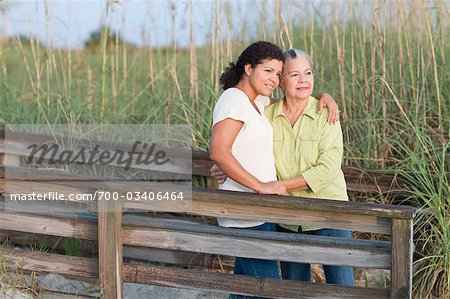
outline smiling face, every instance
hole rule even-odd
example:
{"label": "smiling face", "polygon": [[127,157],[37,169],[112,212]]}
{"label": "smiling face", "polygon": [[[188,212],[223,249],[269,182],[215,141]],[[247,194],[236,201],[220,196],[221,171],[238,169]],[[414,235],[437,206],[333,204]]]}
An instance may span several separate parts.
{"label": "smiling face", "polygon": [[292,98],[304,100],[309,98],[313,92],[314,84],[314,77],[309,60],[306,57],[300,56],[294,58],[288,59],[285,62],[283,70],[281,86],[284,91],[287,98]]}
{"label": "smiling face", "polygon": [[250,85],[256,94],[257,95],[270,96],[279,83],[281,72],[282,72],[283,62],[279,60],[275,59],[265,59],[259,64],[252,68],[250,64],[245,66],[245,71],[248,76]]}

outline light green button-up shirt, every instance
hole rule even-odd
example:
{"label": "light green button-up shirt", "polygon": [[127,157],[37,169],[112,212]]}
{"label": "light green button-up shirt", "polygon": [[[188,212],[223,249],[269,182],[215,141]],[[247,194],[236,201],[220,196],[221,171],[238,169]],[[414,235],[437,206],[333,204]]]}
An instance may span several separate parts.
{"label": "light green button-up shirt", "polygon": [[327,108],[321,114],[317,114],[318,100],[310,96],[308,103],[303,112],[292,128],[283,111],[283,101],[278,102],[266,108],[265,115],[273,126],[274,140],[274,154],[278,180],[288,179],[297,176],[303,176],[310,189],[289,192],[289,195],[301,197],[341,200],[348,200],[346,185],[344,175],[341,169],[341,165],[343,153],[343,141],[340,123],[333,125],[327,124],[328,112]]}

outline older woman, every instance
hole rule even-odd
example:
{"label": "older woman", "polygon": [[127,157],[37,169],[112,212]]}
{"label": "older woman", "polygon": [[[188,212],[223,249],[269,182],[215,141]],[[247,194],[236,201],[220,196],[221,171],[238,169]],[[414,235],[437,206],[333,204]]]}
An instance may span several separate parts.
{"label": "older woman", "polygon": [[[326,110],[321,115],[316,112],[318,100],[311,96],[314,86],[314,76],[311,59],[304,51],[292,49],[284,53],[285,59],[280,85],[285,95],[284,99],[266,109],[266,116],[272,124],[274,131],[274,152],[277,176],[290,195],[302,197],[342,200],[348,200],[345,178],[341,168],[343,149],[343,140],[340,124],[331,125],[327,123],[328,111]],[[325,277],[328,283],[344,285],[354,285],[353,271],[351,267],[337,266],[324,266]],[[310,264],[282,262],[281,266],[283,279],[310,281]],[[292,232],[293,229],[299,233],[338,237],[349,239],[351,235],[351,231],[286,226],[280,225],[279,230]]]}

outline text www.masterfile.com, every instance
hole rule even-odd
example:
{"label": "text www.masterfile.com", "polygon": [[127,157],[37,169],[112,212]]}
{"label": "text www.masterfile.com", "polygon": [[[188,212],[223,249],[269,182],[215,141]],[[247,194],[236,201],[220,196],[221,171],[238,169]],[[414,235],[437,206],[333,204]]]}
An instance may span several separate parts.
{"label": "text www.masterfile.com", "polygon": [[45,192],[14,193],[9,193],[9,200],[14,201],[83,201],[114,200],[144,201],[182,201],[184,197],[183,191],[153,191],[147,192],[135,191],[131,192],[100,191],[98,190],[91,193],[64,193],[55,191]]}

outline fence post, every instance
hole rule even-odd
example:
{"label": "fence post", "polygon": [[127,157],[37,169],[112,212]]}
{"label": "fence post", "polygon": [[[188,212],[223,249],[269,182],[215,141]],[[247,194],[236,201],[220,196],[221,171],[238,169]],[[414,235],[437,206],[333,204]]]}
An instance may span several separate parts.
{"label": "fence post", "polygon": [[20,156],[18,155],[10,154],[2,153],[4,154],[0,154],[0,164],[12,166],[20,166]]}
{"label": "fence post", "polygon": [[392,270],[392,277],[391,298],[412,298],[412,260],[413,254],[413,225],[411,219],[392,219]]}
{"label": "fence post", "polygon": [[98,229],[99,251],[99,276],[102,298],[109,299],[123,299],[123,256],[122,233],[122,204],[120,200],[97,200],[98,206]]}
{"label": "fence post", "polygon": [[[1,153],[0,156],[0,164],[7,166],[12,166],[19,167],[20,165],[20,157],[21,156],[12,154],[6,153]],[[2,187],[5,192],[7,191],[6,188],[6,166],[5,169],[4,177],[5,181],[4,184]],[[0,199],[0,203],[4,203],[6,199],[2,198]],[[0,210],[0,211],[4,211],[4,207],[3,206]]]}

